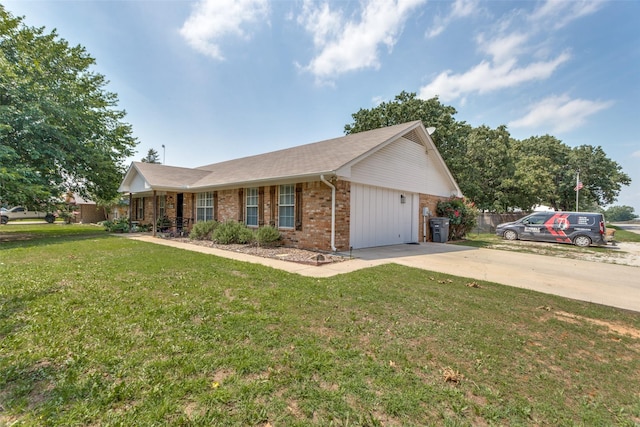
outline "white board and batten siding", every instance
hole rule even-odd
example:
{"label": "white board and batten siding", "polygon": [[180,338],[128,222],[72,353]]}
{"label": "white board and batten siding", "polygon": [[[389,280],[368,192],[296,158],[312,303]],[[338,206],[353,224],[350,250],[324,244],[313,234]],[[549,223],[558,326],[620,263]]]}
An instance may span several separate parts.
{"label": "white board and batten siding", "polygon": [[[401,138],[352,166],[350,171],[351,197],[350,245],[355,249],[359,248],[418,242],[419,198],[418,193],[432,194],[429,190],[434,180],[442,187],[441,177],[434,178],[433,168],[423,145]],[[405,203],[401,203],[401,196],[404,196]]]}
{"label": "white board and batten siding", "polygon": [[[414,243],[418,241],[418,198],[417,194],[379,187],[353,183],[351,187],[350,245],[353,249],[408,243]],[[401,196],[405,196],[405,203],[401,203]]]}

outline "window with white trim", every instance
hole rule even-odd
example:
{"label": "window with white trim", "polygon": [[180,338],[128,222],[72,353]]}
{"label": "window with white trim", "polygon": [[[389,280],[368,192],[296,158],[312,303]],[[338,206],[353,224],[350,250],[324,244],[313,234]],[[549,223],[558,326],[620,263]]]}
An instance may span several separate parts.
{"label": "window with white trim", "polygon": [[258,199],[259,201],[258,192],[258,188],[247,188],[246,193],[246,225],[258,227]]}
{"label": "window with white trim", "polygon": [[208,221],[213,220],[213,212],[214,208],[213,199],[213,192],[204,192],[202,193],[197,193],[196,204],[196,222],[203,221]]}
{"label": "window with white trim", "polygon": [[294,228],[294,213],[295,191],[295,185],[280,185],[279,190],[279,207],[278,205],[279,212],[278,217],[279,223],[279,227],[284,228]]}
{"label": "window with white trim", "polygon": [[144,197],[140,197],[142,198],[137,198],[133,199],[133,211],[132,209],[133,215],[135,220],[143,220],[144,218]]}
{"label": "window with white trim", "polygon": [[166,214],[166,197],[167,196],[163,195],[162,196],[158,196],[158,218],[163,218]]}

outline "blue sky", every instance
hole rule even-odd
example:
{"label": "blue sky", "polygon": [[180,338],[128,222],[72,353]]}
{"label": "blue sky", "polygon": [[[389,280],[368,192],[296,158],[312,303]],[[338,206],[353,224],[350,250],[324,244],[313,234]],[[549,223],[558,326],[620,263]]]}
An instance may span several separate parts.
{"label": "blue sky", "polygon": [[616,204],[633,206],[640,215],[640,1],[430,1],[426,0],[294,1],[245,0],[141,1],[6,0],[1,2],[12,15],[25,16],[26,25],[55,29],[73,45],[82,44],[97,61],[95,69],[110,80],[108,89],[116,93],[140,143],[135,160],[139,160],[153,147],[169,165],[193,167],[340,136],[353,113],[393,99],[401,91],[415,92],[425,99],[437,94],[442,102],[458,109],[457,118],[476,126],[484,124],[494,128],[506,123],[513,137],[522,139],[535,135],[552,134],[571,146],[586,144],[598,145],[632,177],[633,185],[623,188]]}

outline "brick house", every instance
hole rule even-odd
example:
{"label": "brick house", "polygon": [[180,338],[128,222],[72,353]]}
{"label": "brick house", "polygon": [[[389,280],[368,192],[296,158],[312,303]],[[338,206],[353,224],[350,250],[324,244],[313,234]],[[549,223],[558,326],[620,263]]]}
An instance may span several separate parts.
{"label": "brick house", "polygon": [[422,122],[416,121],[267,153],[194,168],[185,168],[138,162],[132,163],[118,191],[129,195],[130,220],[145,224],[158,225],[158,218],[168,218],[172,231],[188,231],[194,222],[208,220],[241,222],[254,229],[268,224],[277,227],[287,246],[326,251],[340,251],[359,248],[425,241],[429,239],[424,207],[432,214],[439,200],[453,196],[461,196],[461,191],[437,150]]}

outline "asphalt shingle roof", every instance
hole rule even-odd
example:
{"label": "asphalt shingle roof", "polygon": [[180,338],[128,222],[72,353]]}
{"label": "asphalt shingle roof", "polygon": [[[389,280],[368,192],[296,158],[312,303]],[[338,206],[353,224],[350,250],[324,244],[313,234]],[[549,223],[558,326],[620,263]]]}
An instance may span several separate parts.
{"label": "asphalt shingle roof", "polygon": [[368,155],[383,145],[421,125],[420,121],[406,123],[353,134],[285,149],[193,168],[183,168],[139,162],[133,163],[138,171],[152,188],[202,188],[271,180],[283,179],[332,173],[347,165]]}

